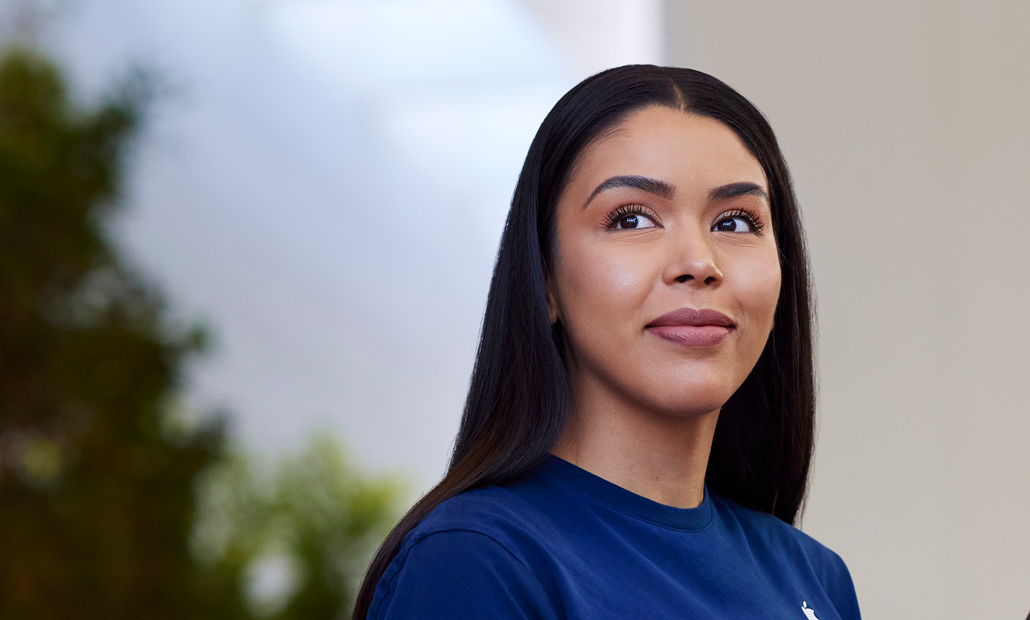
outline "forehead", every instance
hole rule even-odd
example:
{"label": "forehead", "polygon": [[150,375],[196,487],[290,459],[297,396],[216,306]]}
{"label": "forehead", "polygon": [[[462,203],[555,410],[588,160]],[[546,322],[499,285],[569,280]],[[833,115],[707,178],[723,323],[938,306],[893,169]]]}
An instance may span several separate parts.
{"label": "forehead", "polygon": [[592,190],[600,182],[617,175],[639,175],[664,180],[676,186],[678,195],[685,193],[707,194],[709,189],[731,183],[746,181],[755,183],[768,191],[767,180],[760,164],[735,133],[721,121],[664,107],[651,107],[633,113],[611,131],[586,148],[565,191],[570,198]]}

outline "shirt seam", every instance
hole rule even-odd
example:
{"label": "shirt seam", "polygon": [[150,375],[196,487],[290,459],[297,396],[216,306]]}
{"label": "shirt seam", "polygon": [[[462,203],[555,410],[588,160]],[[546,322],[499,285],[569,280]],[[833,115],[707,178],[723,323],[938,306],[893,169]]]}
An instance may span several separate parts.
{"label": "shirt seam", "polygon": [[709,506],[709,520],[702,527],[696,528],[680,528],[671,526],[648,519],[599,499],[560,478],[555,478],[558,482],[567,488],[588,499],[594,502],[621,513],[654,526],[672,531],[692,533],[704,531],[711,527],[714,520],[714,510]]}
{"label": "shirt seam", "polygon": [[389,597],[392,591],[394,582],[398,577],[412,550],[430,537],[439,534],[455,532],[463,532],[481,535],[499,546],[529,574],[546,595],[547,590],[539,579],[528,566],[502,543],[492,536],[481,531],[464,528],[450,528],[452,529],[438,530],[424,534],[404,551],[404,556],[396,570],[386,584],[386,589],[372,618],[378,619],[382,605]]}

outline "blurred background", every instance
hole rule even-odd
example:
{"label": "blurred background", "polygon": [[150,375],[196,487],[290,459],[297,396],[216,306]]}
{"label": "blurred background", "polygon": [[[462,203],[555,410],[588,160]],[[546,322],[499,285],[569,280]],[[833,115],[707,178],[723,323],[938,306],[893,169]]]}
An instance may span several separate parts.
{"label": "blurred background", "polygon": [[802,528],[842,555],[852,571],[865,617],[1023,618],[1030,607],[1030,410],[1020,389],[1030,368],[1030,244],[1026,240],[1030,168],[1030,4],[1024,1],[905,0],[853,3],[636,0],[0,0],[0,618],[343,618],[369,554],[399,513],[442,475],[466,390],[497,242],[522,159],[537,126],[554,102],[578,80],[610,66],[644,61],[706,70],[738,89],[768,115],[793,170],[809,236],[819,307],[819,433],[812,485]]}

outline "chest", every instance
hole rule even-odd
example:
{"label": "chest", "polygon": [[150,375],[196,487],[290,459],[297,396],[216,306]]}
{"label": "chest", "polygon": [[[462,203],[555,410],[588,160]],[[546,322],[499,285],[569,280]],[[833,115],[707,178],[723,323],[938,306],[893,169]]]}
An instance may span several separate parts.
{"label": "chest", "polygon": [[752,619],[841,620],[816,573],[804,557],[754,548],[678,541],[673,544],[649,544],[613,538],[596,545],[555,547],[538,574],[566,620],[597,620],[635,618],[693,618],[747,620]]}

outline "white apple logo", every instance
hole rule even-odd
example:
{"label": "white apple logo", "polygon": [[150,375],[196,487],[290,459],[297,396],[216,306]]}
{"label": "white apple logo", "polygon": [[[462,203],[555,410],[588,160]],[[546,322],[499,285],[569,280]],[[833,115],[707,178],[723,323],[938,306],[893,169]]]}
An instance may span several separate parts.
{"label": "white apple logo", "polygon": [[807,620],[820,620],[816,616],[814,610],[808,607],[806,601],[803,601],[802,609],[806,616]]}

